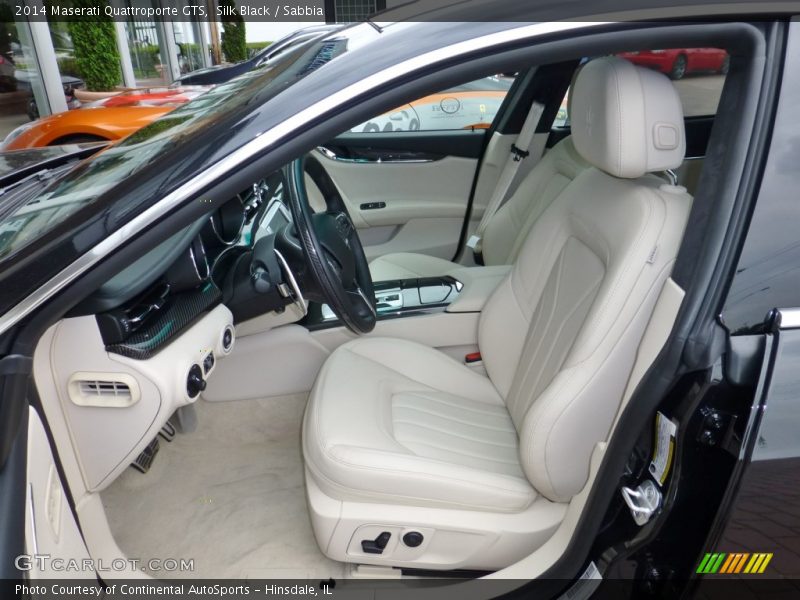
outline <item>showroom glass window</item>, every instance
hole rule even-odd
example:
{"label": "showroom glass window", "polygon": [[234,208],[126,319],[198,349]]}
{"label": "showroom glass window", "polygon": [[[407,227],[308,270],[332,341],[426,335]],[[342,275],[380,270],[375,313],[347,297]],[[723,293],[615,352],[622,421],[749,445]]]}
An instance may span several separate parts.
{"label": "showroom glass window", "polygon": [[10,132],[30,120],[29,112],[34,104],[47,104],[39,67],[28,22],[22,18],[15,17],[12,6],[6,3],[0,3],[0,140]]}

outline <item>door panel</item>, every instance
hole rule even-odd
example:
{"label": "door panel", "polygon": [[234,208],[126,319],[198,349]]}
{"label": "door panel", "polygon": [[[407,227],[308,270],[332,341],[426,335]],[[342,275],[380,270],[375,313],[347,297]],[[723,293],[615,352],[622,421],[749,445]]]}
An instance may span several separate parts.
{"label": "door panel", "polygon": [[486,140],[486,135],[498,115],[515,80],[515,76],[500,74],[479,79],[420,98],[391,111],[378,115],[332,140],[318,151],[320,161],[338,187],[358,230],[368,259],[396,252],[416,252],[447,259],[455,258],[466,217],[473,183]]}
{"label": "door panel", "polygon": [[763,573],[765,577],[800,578],[800,504],[797,499],[800,482],[800,406],[797,393],[800,382],[800,309],[781,310],[781,329],[774,338],[774,361],[768,373],[769,363],[765,360],[765,371],[762,376],[765,386],[760,423],[757,416],[753,419],[752,452],[744,469],[733,500],[727,513],[727,522],[714,550],[749,554],[746,564],[763,556],[757,571],[747,570],[742,573]]}
{"label": "door panel", "polygon": [[[26,552],[30,554],[46,555],[55,559],[62,559],[64,564],[73,560],[80,566],[89,555],[63,489],[42,421],[34,409],[30,409],[28,431],[27,491],[25,528]],[[60,567],[56,563],[31,561],[29,575],[33,580],[46,577],[91,579],[95,573]]]}
{"label": "door panel", "polygon": [[456,253],[485,131],[452,132],[376,133],[359,135],[349,134],[336,139],[316,155],[339,189],[361,237],[368,259],[395,252],[419,252],[451,260]]}

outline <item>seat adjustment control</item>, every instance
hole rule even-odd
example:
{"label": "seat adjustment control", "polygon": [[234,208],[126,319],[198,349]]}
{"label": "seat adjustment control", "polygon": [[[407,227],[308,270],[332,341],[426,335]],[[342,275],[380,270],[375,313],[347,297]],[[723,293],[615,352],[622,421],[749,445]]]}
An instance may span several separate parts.
{"label": "seat adjustment control", "polygon": [[374,554],[382,554],[391,537],[391,533],[386,531],[381,533],[373,540],[362,540],[361,544],[363,553]]}
{"label": "seat adjustment control", "polygon": [[421,545],[424,540],[424,537],[422,533],[416,531],[412,531],[407,533],[403,536],[402,540],[405,545],[412,548],[415,548]]}

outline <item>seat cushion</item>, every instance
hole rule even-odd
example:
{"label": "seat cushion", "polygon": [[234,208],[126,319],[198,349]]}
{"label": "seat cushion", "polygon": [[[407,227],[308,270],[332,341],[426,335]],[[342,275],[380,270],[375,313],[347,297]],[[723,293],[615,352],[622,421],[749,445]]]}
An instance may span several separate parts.
{"label": "seat cushion", "polygon": [[384,338],[362,338],[339,347],[327,361],[316,382],[305,417],[303,439],[306,466],[320,487],[340,499],[510,512],[524,510],[537,495],[524,476],[518,458],[518,437],[506,407],[490,381],[439,351],[410,341]]}
{"label": "seat cushion", "polygon": [[370,270],[373,281],[381,281],[407,279],[411,279],[419,277],[433,277],[445,275],[451,270],[460,267],[456,263],[432,256],[414,253],[393,253],[373,259],[370,264]]}

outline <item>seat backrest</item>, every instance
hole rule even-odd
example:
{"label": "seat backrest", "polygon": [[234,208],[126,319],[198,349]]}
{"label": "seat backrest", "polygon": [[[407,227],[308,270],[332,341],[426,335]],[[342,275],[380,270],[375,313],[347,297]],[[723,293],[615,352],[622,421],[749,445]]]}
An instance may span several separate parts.
{"label": "seat backrest", "polygon": [[502,265],[511,264],[515,261],[530,228],[550,204],[577,175],[590,165],[575,151],[571,136],[562,140],[546,153],[526,176],[508,200],[493,216],[489,222],[483,236],[482,253],[485,265]]}
{"label": "seat backrest", "polygon": [[524,472],[536,490],[553,501],[568,501],[587,481],[591,454],[596,443],[607,436],[626,386],[646,324],[676,256],[691,205],[691,195],[651,173],[680,166],[685,150],[682,106],[672,83],[662,74],[637,67],[620,58],[601,58],[584,65],[572,91],[572,136],[576,151],[592,166],[584,170],[558,194],[531,227],[511,271],[481,313],[479,343],[488,374],[505,401],[520,437],[520,458]]}

